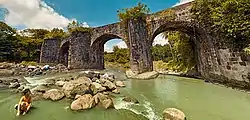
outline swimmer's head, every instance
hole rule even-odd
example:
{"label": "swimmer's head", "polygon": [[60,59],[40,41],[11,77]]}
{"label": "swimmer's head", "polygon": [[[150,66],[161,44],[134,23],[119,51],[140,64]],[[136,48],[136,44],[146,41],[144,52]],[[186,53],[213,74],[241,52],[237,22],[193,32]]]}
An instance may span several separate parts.
{"label": "swimmer's head", "polygon": [[26,88],[28,89],[24,89],[22,93],[24,97],[25,96],[30,96],[31,92],[30,89]]}

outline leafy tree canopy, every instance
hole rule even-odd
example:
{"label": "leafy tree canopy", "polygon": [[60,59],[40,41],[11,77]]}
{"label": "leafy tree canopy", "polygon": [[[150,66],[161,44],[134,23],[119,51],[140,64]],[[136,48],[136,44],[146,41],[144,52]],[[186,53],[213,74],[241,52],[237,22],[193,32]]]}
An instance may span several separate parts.
{"label": "leafy tree canopy", "polygon": [[195,19],[201,24],[210,30],[217,34],[219,33],[221,38],[225,38],[225,41],[230,44],[227,45],[234,45],[231,47],[243,49],[244,48],[249,44],[250,34],[250,0],[195,0],[194,4],[191,11],[193,14]]}
{"label": "leafy tree canopy", "polygon": [[139,2],[138,5],[131,8],[127,8],[120,10],[118,10],[118,14],[120,21],[127,21],[129,19],[134,19],[144,16],[150,12],[150,9],[147,7],[148,6]]}

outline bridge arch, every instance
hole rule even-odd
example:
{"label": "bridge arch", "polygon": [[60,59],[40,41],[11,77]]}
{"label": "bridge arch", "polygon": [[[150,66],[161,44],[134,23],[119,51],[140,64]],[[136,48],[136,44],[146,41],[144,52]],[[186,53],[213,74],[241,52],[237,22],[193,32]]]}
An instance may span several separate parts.
{"label": "bridge arch", "polygon": [[[151,35],[150,39],[149,37],[150,45],[152,46],[154,38],[159,34],[164,32],[167,31],[178,31],[187,34],[193,42],[194,44],[192,45],[194,48],[195,57],[197,65],[198,72],[203,76],[206,76],[205,73],[206,75],[205,71],[212,68],[211,64],[216,64],[219,62],[215,59],[217,58],[214,45],[212,41],[212,37],[207,33],[207,31],[200,27],[197,23],[189,21],[170,21],[172,22],[166,21],[168,22],[158,22],[156,26],[153,29]],[[212,56],[216,56],[214,58],[210,57]]]}
{"label": "bridge arch", "polygon": [[59,59],[58,57],[58,62],[66,66],[68,66],[69,57],[69,53],[70,43],[68,40],[66,40],[62,42],[59,49],[59,57],[58,55]]}
{"label": "bridge arch", "polygon": [[94,68],[104,69],[105,68],[104,63],[104,47],[105,43],[113,39],[120,39],[126,43],[127,47],[128,46],[126,42],[125,42],[125,38],[120,35],[107,33],[105,33],[101,35],[95,38],[96,39],[92,41],[94,42],[92,42],[90,47],[92,51],[91,52],[91,56],[90,56],[92,61],[92,65],[90,65]]}

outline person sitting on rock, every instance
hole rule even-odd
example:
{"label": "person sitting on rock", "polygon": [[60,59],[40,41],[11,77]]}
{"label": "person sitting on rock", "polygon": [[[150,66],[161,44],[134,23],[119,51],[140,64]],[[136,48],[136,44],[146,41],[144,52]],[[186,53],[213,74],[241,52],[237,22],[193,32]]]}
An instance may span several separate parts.
{"label": "person sitting on rock", "polygon": [[23,95],[20,100],[18,105],[16,105],[15,109],[17,109],[17,116],[21,115],[19,114],[25,115],[29,110],[31,106],[31,101],[32,103],[31,98],[31,91],[29,89],[25,89],[22,94],[23,94]]}

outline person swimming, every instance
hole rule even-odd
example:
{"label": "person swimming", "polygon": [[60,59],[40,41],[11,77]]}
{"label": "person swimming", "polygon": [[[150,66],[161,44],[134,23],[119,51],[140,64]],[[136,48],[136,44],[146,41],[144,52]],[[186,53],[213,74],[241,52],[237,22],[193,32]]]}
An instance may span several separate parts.
{"label": "person swimming", "polygon": [[15,115],[19,116],[20,114],[25,115],[29,110],[31,106],[31,101],[32,103],[31,98],[31,91],[29,89],[25,89],[23,92],[23,94],[18,104],[15,108],[17,109],[17,114]]}

